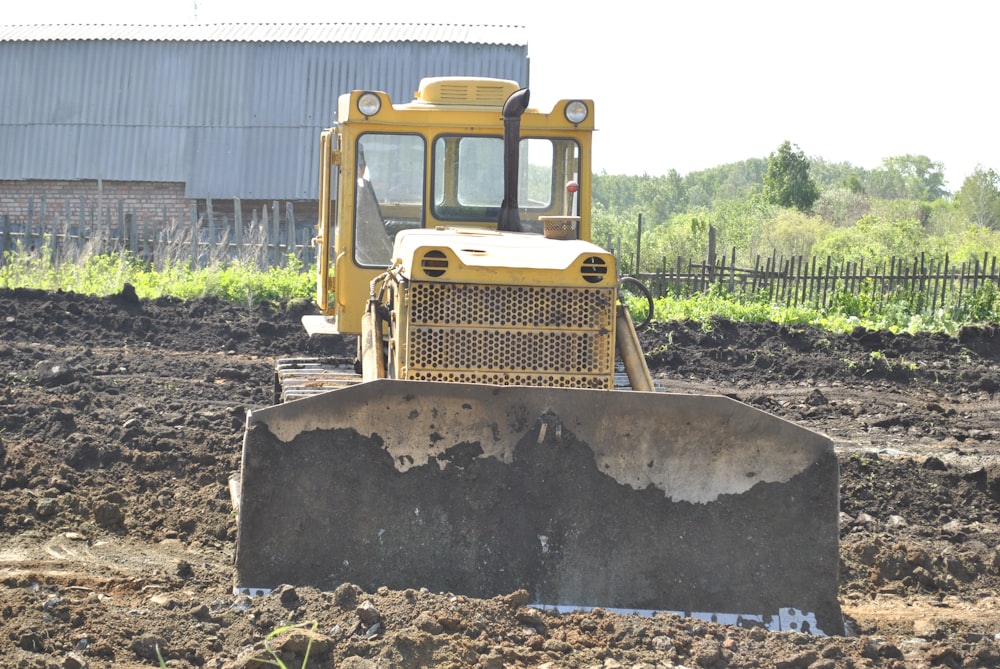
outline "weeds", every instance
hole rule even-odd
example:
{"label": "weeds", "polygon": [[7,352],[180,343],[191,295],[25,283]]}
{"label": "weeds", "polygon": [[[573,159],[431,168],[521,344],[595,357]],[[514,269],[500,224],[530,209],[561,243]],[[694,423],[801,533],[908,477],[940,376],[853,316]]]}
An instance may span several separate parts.
{"label": "weeds", "polygon": [[[310,627],[308,635],[308,640],[300,669],[305,669],[308,665],[309,657],[311,652],[313,639],[318,627],[318,619],[314,621],[285,626],[275,629],[266,636],[264,640],[265,649],[270,655],[272,659],[262,658],[254,658],[258,661],[276,666],[282,669],[289,669],[281,658],[279,650],[275,650],[271,645],[273,639],[288,631]],[[167,669],[166,663],[161,653],[158,644],[155,649],[160,668]]]}
{"label": "weeds", "polygon": [[286,626],[274,630],[265,637],[264,644],[268,653],[272,656],[273,660],[260,659],[269,664],[273,664],[283,669],[287,669],[286,664],[280,659],[278,651],[274,650],[271,646],[271,641],[277,636],[285,632],[297,629],[305,628],[311,626],[309,633],[309,638],[301,667],[303,669],[308,665],[308,661],[311,650],[313,638],[318,626],[318,621],[313,621]]}
{"label": "weeds", "polygon": [[884,330],[894,333],[941,332],[954,336],[964,326],[979,322],[993,322],[998,318],[995,306],[1000,306],[1000,298],[994,300],[983,297],[981,301],[986,306],[962,312],[940,308],[933,311],[917,311],[908,296],[901,296],[895,301],[883,300],[879,303],[843,294],[828,307],[790,306],[769,300],[765,297],[732,294],[715,284],[712,289],[704,293],[679,296],[669,295],[656,299],[654,306],[654,321],[687,320],[699,323],[706,332],[710,330],[713,319],[723,318],[737,322],[771,322],[787,326],[811,326],[833,333],[849,333],[858,328],[875,331]]}
{"label": "weeds", "polygon": [[[96,243],[70,253],[55,254],[45,242],[30,251],[19,247],[5,254],[0,265],[0,289],[29,288],[52,291],[60,290],[100,296],[118,293],[126,282],[132,285],[142,300],[168,296],[183,299],[214,297],[250,307],[265,302],[311,299],[315,288],[314,272],[292,254],[279,266],[268,266],[266,244],[250,245],[244,257],[228,258],[218,254],[193,257],[189,241],[171,246],[164,244],[138,257],[126,251],[100,252]],[[771,322],[787,326],[810,326],[831,332],[848,333],[857,328],[911,333],[933,331],[954,335],[965,326],[1000,319],[1000,293],[993,288],[981,287],[969,307],[961,310],[946,308],[926,309],[910,295],[898,294],[873,298],[841,291],[829,307],[792,306],[768,299],[765,295],[746,295],[728,290],[719,282],[703,293],[668,295],[654,300],[654,320],[662,322],[674,320],[698,322],[707,332],[719,318],[740,322]]]}
{"label": "weeds", "polygon": [[89,295],[104,296],[120,292],[126,283],[131,284],[140,298],[151,299],[168,296],[186,299],[217,297],[228,302],[250,306],[266,301],[283,301],[309,297],[314,287],[314,279],[297,257],[290,255],[282,267],[260,268],[256,263],[240,259],[225,261],[217,259],[211,264],[201,267],[180,259],[162,259],[154,263],[142,260],[127,252],[92,254],[81,253],[76,262],[61,262],[47,253],[19,250],[5,255],[0,271],[0,289],[28,288],[51,291],[70,291]]}

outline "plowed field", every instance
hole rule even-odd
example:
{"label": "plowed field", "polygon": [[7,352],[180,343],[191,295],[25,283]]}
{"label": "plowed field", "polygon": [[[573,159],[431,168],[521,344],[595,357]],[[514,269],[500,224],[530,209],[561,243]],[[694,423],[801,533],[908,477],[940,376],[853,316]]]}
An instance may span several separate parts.
{"label": "plowed field", "polygon": [[[0,654],[6,667],[56,668],[157,666],[157,648],[171,667],[263,667],[265,635],[287,625],[317,620],[309,666],[338,667],[985,667],[1000,667],[1000,464],[1000,333],[994,327],[965,329],[956,337],[859,331],[843,336],[806,328],[716,322],[706,329],[687,323],[656,324],[641,334],[650,367],[661,386],[671,392],[723,393],[832,437],[841,462],[841,601],[851,634],[841,638],[723,626],[667,614],[650,618],[599,611],[563,615],[534,610],[523,591],[487,600],[419,590],[366,592],[348,583],[331,592],[291,587],[254,599],[231,593],[235,524],[228,486],[229,473],[238,469],[245,411],[271,403],[271,367],[276,356],[354,352],[354,341],[307,339],[298,322],[307,304],[243,307],[208,299],[140,301],[127,289],[109,298],[30,291],[0,291]],[[271,640],[289,666],[301,667],[307,636],[298,630]]]}

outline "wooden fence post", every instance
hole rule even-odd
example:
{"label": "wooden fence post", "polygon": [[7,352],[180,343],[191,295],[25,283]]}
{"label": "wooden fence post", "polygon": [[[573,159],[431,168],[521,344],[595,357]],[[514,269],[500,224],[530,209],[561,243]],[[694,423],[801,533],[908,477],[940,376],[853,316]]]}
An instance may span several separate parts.
{"label": "wooden fence post", "polygon": [[29,198],[28,203],[27,218],[23,235],[23,248],[30,251],[33,247],[33,231],[35,207],[35,198]]}
{"label": "wooden fence post", "polygon": [[214,217],[213,204],[210,194],[206,199],[207,236],[207,251],[206,255],[208,259],[208,263],[211,263],[213,258],[215,258],[216,248],[216,229]]}
{"label": "wooden fence post", "polygon": [[41,247],[44,243],[44,239],[46,231],[46,226],[48,217],[47,196],[42,195],[40,199],[41,207],[40,205],[39,226],[40,241],[39,246]]}
{"label": "wooden fence post", "polygon": [[242,204],[240,198],[236,197],[234,200],[234,239],[236,248],[235,253],[237,258],[243,258],[243,253],[244,231],[243,227]]}
{"label": "wooden fence post", "polygon": [[136,217],[132,212],[123,214],[123,229],[125,232],[122,248],[126,250],[135,257],[137,250],[137,236],[138,232],[136,228]]}
{"label": "wooden fence post", "polygon": [[278,202],[276,200],[271,203],[272,213],[272,224],[271,237],[273,241],[273,253],[271,263],[276,266],[283,266],[283,257],[280,251],[280,210]]}
{"label": "wooden fence post", "polygon": [[2,214],[2,243],[2,248],[0,248],[0,267],[2,267],[6,259],[7,254],[12,251],[12,242],[10,218],[8,214]]}
{"label": "wooden fence post", "polygon": [[289,257],[293,255],[299,256],[296,252],[297,239],[293,206],[291,202],[286,202],[285,211],[286,209],[286,251],[284,256],[283,267]]}
{"label": "wooden fence post", "polygon": [[78,229],[79,239],[81,243],[81,249],[84,245],[82,243],[85,237],[85,232],[87,227],[86,220],[86,199],[84,196],[80,196],[79,201],[79,212]]}
{"label": "wooden fence post", "polygon": [[192,267],[197,267],[199,262],[199,221],[197,203],[193,202],[190,208],[190,263]]}
{"label": "wooden fence post", "polygon": [[642,212],[638,214],[637,229],[637,233],[635,257],[634,274],[638,275],[641,271],[641,246],[643,222]]}
{"label": "wooden fence post", "polygon": [[730,277],[728,290],[731,295],[734,292],[736,276],[737,249],[734,246],[731,253],[730,270]]}
{"label": "wooden fence post", "polygon": [[57,256],[58,244],[58,232],[60,219],[57,215],[53,217],[51,233],[46,238],[45,233],[46,220],[43,217],[42,228],[43,242],[48,248],[48,257],[52,266],[56,265],[58,260]]}
{"label": "wooden fence post", "polygon": [[117,248],[120,250],[125,248],[126,238],[124,206],[123,200],[119,199],[117,203],[117,221],[118,235]]}
{"label": "wooden fence post", "polygon": [[708,231],[708,257],[706,262],[709,267],[709,282],[714,281],[714,270],[716,262],[716,230],[714,226],[710,225]]}
{"label": "wooden fence post", "polygon": [[260,233],[262,239],[263,249],[262,260],[264,267],[273,263],[274,259],[272,254],[272,250],[270,242],[270,217],[267,205],[261,208]]}

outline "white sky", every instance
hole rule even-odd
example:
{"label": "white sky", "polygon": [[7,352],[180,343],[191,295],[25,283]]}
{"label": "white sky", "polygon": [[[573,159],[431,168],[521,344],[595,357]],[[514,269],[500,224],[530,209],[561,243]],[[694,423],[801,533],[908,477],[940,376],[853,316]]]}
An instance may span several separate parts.
{"label": "white sky", "polygon": [[[996,30],[1000,22],[1000,4],[989,0],[756,0],[664,0],[553,1],[549,0],[407,0],[320,3],[313,0],[33,0],[6,3],[0,22],[8,24],[55,23],[384,22],[524,25],[528,30],[533,105],[565,97],[593,98],[596,105],[595,169],[613,174],[666,174],[671,168],[686,173],[753,157],[766,157],[787,139],[808,155],[873,169],[888,157],[916,153],[943,164],[951,191],[979,165],[1000,171],[1000,134],[997,130]],[[653,109],[663,118],[658,129],[640,111]]]}

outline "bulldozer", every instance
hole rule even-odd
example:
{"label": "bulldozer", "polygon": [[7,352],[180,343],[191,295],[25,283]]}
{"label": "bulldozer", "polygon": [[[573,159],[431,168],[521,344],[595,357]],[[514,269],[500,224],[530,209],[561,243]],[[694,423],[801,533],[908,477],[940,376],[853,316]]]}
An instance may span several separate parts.
{"label": "bulldozer", "polygon": [[839,471],[831,439],[728,397],[658,391],[645,362],[635,322],[623,298],[616,256],[591,241],[591,157],[595,105],[590,99],[563,99],[543,109],[530,106],[530,91],[512,80],[438,76],[424,79],[412,100],[397,104],[383,91],[356,90],[339,97],[336,122],[320,134],[316,312],[301,318],[310,336],[340,335],[358,343],[356,356],[279,359],[275,365],[275,405],[248,411],[240,471],[233,487],[238,512],[235,591],[257,595],[285,584],[331,589],[348,582],[369,590],[418,588],[485,598],[526,590],[535,606],[565,610],[594,608],[640,614],[668,611],[723,623],[825,634],[845,633],[837,596]]}

